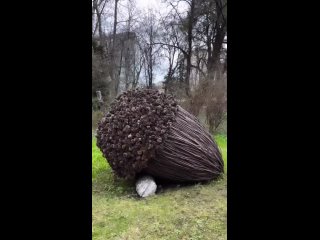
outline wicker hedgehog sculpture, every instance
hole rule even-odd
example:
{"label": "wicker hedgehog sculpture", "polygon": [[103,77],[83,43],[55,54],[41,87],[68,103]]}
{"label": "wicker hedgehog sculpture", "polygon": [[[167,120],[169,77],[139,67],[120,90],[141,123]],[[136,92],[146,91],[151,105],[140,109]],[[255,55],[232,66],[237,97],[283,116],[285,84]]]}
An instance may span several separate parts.
{"label": "wicker hedgehog sculpture", "polygon": [[179,106],[173,97],[151,89],[138,89],[125,92],[118,96],[111,105],[111,109],[100,122],[97,131],[97,145],[103,153],[116,175],[122,178],[129,179],[133,179],[139,173],[145,173],[157,178],[178,182],[192,182],[213,180],[219,177],[224,171],[222,156],[216,144],[210,135],[200,123],[198,119]]}

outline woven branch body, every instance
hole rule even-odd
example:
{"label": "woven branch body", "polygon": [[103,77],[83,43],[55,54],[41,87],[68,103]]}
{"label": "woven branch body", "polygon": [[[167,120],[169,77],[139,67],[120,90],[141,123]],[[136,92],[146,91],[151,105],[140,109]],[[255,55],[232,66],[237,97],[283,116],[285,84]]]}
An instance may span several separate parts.
{"label": "woven branch body", "polygon": [[216,144],[210,135],[195,117],[179,106],[176,116],[176,121],[172,125],[168,136],[161,149],[156,152],[156,157],[149,163],[147,168],[143,171],[156,177],[173,181],[178,182],[209,181],[217,178],[224,172],[224,165],[221,153]]}

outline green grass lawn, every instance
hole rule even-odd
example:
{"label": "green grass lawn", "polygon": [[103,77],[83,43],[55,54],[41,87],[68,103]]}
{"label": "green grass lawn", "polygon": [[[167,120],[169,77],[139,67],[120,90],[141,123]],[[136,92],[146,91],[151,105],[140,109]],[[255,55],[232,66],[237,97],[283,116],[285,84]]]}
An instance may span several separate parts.
{"label": "green grass lawn", "polygon": [[[94,138],[92,144],[92,183],[93,187],[92,200],[92,239],[122,239],[133,240],[148,239],[152,240],[161,239],[193,240],[202,239],[218,240],[227,238],[227,178],[226,174],[221,180],[204,185],[198,184],[186,187],[175,187],[166,189],[154,196],[144,199],[138,198],[134,186],[134,182],[126,182],[122,180],[115,179],[107,162],[103,157],[100,151],[96,146]],[[223,135],[219,135],[214,138],[221,149],[225,164],[225,171],[226,173],[227,153],[227,138]]]}

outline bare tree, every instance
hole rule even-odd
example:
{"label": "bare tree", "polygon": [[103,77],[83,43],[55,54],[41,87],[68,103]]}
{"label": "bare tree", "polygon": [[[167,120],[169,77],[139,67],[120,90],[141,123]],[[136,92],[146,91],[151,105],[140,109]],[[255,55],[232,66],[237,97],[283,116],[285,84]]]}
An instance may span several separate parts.
{"label": "bare tree", "polygon": [[187,1],[189,3],[190,7],[187,17],[187,40],[188,44],[186,60],[187,61],[186,72],[185,88],[187,97],[190,97],[190,80],[191,66],[192,46],[193,37],[192,34],[193,28],[195,24],[195,0],[191,0],[189,1],[191,2]]}
{"label": "bare tree", "polygon": [[[98,28],[98,31],[100,39],[103,37],[102,22],[102,15],[106,5],[106,3],[109,1],[105,0],[92,0],[92,24],[94,24],[93,28],[92,36],[96,36],[95,35]],[[95,19],[95,15],[96,17],[96,21],[94,21]]]}
{"label": "bare tree", "polygon": [[[184,81],[184,87],[186,96],[189,97],[191,96],[190,89],[190,78],[191,68],[196,67],[196,66],[192,64],[193,42],[193,33],[195,24],[197,20],[196,7],[196,0],[167,0],[172,9],[169,13],[173,18],[177,20],[175,24],[180,27],[180,31],[183,35],[183,38],[179,38],[175,43],[159,42],[153,43],[162,45],[160,46],[165,46],[177,49],[184,55],[184,59],[186,62]],[[188,9],[186,14],[179,12],[178,7],[179,3],[184,3],[188,5]]]}
{"label": "bare tree", "polygon": [[146,86],[149,88],[153,88],[154,72],[155,65],[158,59],[160,51],[160,46],[155,46],[155,42],[158,38],[159,28],[158,23],[157,23],[155,14],[153,13],[151,9],[149,9],[146,15],[141,23],[140,39],[141,49],[144,55],[144,61],[143,59],[145,76],[146,82]]}
{"label": "bare tree", "polygon": [[145,60],[143,52],[143,49],[138,39],[137,44],[137,50],[135,53],[135,55],[133,65],[133,75],[132,88],[136,88],[139,82],[140,76],[142,70],[144,65],[145,65]]}
{"label": "bare tree", "polygon": [[178,60],[182,54],[176,46],[179,46],[179,32],[177,26],[178,25],[174,18],[169,14],[170,15],[165,16],[160,19],[161,29],[162,31],[160,39],[163,44],[160,45],[162,49],[163,55],[168,61],[168,68],[164,83],[165,91],[166,92],[171,91],[169,92],[173,92],[171,88],[175,85],[175,78],[174,76],[176,72],[178,65]]}
{"label": "bare tree", "polygon": [[124,52],[124,57],[125,61],[124,66],[125,71],[124,74],[125,89],[134,88],[137,86],[139,80],[140,74],[142,67],[142,58],[140,52],[140,45],[138,41],[138,38],[136,33],[138,25],[138,20],[140,16],[140,12],[137,9],[135,0],[128,0],[126,6],[125,5],[127,19],[123,21],[125,23],[124,30],[126,33],[128,43],[125,47]]}

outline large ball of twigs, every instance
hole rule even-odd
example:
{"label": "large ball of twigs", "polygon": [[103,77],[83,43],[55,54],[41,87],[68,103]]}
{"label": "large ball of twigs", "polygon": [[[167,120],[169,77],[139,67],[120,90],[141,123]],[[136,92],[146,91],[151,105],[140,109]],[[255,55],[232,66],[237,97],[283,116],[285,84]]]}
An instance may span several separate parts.
{"label": "large ball of twigs", "polygon": [[180,182],[193,181],[205,181],[214,179],[223,173],[223,163],[221,154],[216,144],[210,135],[195,117],[180,107],[172,96],[164,94],[152,89],[138,89],[125,92],[118,96],[111,104],[111,109],[100,122],[97,131],[97,145],[102,151],[104,156],[117,176],[127,179],[132,179],[139,173],[146,173],[154,177]]}

